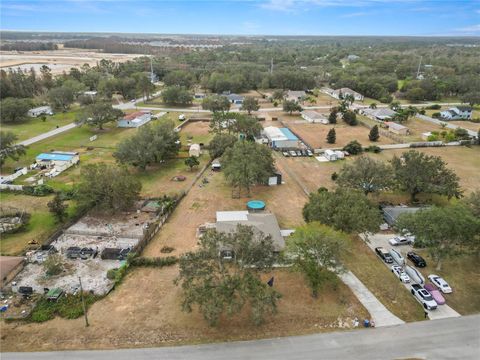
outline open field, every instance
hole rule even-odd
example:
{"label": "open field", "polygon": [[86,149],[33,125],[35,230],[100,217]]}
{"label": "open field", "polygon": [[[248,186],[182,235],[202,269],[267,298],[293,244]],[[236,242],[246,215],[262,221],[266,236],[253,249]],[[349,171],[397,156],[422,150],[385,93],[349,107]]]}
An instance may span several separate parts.
{"label": "open field", "polygon": [[61,112],[57,113],[52,116],[47,116],[45,123],[39,118],[29,118],[25,121],[17,124],[2,124],[2,131],[10,131],[17,135],[18,141],[22,141],[46,132],[53,130],[58,126],[59,127],[66,125],[75,121],[75,117],[79,111],[75,108],[65,113]]}
{"label": "open field", "polygon": [[89,64],[90,66],[94,66],[102,59],[111,60],[117,62],[124,62],[143,55],[131,54],[114,54],[106,53],[96,50],[82,49],[64,48],[59,50],[39,51],[24,51],[20,52],[12,51],[0,51],[0,67],[5,70],[9,67],[16,68],[20,67],[21,69],[28,70],[33,66],[38,73],[42,65],[50,66],[53,74],[60,74],[64,71],[68,71],[72,67],[80,67],[85,64]]}
{"label": "open field", "polygon": [[[472,146],[471,148],[465,147],[451,146],[453,147],[427,148],[419,148],[415,150],[425,153],[429,155],[440,156],[446,162],[448,167],[454,170],[460,179],[460,185],[465,191],[467,193],[480,188],[480,147],[476,146]],[[408,149],[399,149],[397,150],[386,150],[378,154],[371,154],[372,157],[384,160],[390,160],[395,155],[399,156]]]}
{"label": "open field", "polygon": [[345,285],[339,282],[322,290],[316,300],[312,298],[302,278],[297,274],[282,270],[276,270],[271,274],[266,274],[265,279],[275,275],[275,288],[284,295],[278,304],[278,313],[274,316],[268,317],[263,325],[257,327],[250,324],[246,313],[241,313],[231,319],[222,319],[217,327],[209,327],[198,312],[188,314],[181,311],[180,306],[181,297],[180,290],[172,283],[178,272],[177,266],[162,269],[150,268],[141,268],[133,270],[116,290],[106,298],[94,304],[89,311],[90,326],[85,328],[83,318],[74,320],[56,319],[40,324],[1,323],[2,329],[1,347],[3,351],[56,350],[86,348],[90,349],[109,348],[142,347],[220,341],[253,339],[330,331],[339,328],[339,323],[344,327],[351,326],[354,318],[364,319],[368,314]]}
{"label": "open field", "polygon": [[[380,144],[391,144],[395,142],[389,138],[381,136],[378,142],[372,142],[367,138],[370,130],[365,127],[360,125],[354,126],[345,125],[342,121],[335,125],[312,124],[308,123],[296,123],[289,121],[285,122],[291,130],[306,142],[306,143],[314,148],[322,148],[343,147],[351,141],[356,140],[360,142],[364,146]],[[328,144],[326,140],[327,134],[331,128],[335,128],[336,134],[336,144]]]}
{"label": "open field", "polygon": [[449,121],[448,123],[456,125],[473,131],[477,131],[480,130],[480,123],[476,123],[469,121]]}
{"label": "open field", "polygon": [[[21,255],[27,247],[30,241],[37,241],[39,244],[46,240],[49,236],[55,232],[58,226],[53,216],[48,210],[47,203],[52,200],[53,196],[37,197],[27,195],[11,193],[1,193],[0,196],[1,205],[5,207],[11,207],[20,209],[25,211],[31,215],[29,222],[24,230],[16,233],[2,235],[0,241],[0,253],[3,255]],[[74,204],[70,201],[68,211],[71,216],[74,211]]]}

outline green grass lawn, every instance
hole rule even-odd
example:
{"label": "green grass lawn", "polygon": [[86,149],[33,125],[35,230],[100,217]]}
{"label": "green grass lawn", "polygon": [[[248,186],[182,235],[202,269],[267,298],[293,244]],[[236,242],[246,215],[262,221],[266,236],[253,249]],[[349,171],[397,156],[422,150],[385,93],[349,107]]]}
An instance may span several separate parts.
{"label": "green grass lawn", "polygon": [[461,255],[446,259],[442,263],[441,270],[436,270],[436,262],[430,257],[426,251],[419,249],[414,250],[427,260],[427,267],[420,269],[426,280],[428,275],[433,274],[439,275],[445,279],[453,289],[453,293],[444,295],[448,305],[458,312],[462,315],[474,314],[480,312],[480,283],[478,280],[480,277],[480,269],[478,266],[479,257],[473,254],[467,255]]}
{"label": "green grass lawn", "polygon": [[387,269],[364,242],[359,238],[355,238],[350,240],[348,247],[349,250],[343,260],[346,267],[356,275],[359,279],[381,302],[387,309],[400,318],[405,321],[418,321],[424,319],[424,313],[423,309],[392,273]]}
{"label": "green grass lawn", "polygon": [[[3,255],[18,255],[23,254],[30,241],[34,240],[41,244],[44,241],[58,229],[60,225],[56,221],[52,214],[49,212],[47,204],[53,197],[53,195],[42,197],[36,197],[22,194],[10,193],[1,193],[0,196],[2,206],[9,207],[13,207],[25,211],[31,215],[31,217],[25,229],[16,233],[2,235],[0,239],[0,253]],[[68,214],[73,217],[75,210],[75,203],[69,202]]]}
{"label": "green grass lawn", "polygon": [[51,116],[47,116],[45,123],[39,118],[29,118],[25,121],[21,123],[17,124],[2,124],[2,131],[10,131],[17,135],[19,141],[25,140],[46,132],[53,130],[58,126],[60,127],[66,125],[75,121],[76,114],[80,111],[75,108],[65,113],[60,112]]}

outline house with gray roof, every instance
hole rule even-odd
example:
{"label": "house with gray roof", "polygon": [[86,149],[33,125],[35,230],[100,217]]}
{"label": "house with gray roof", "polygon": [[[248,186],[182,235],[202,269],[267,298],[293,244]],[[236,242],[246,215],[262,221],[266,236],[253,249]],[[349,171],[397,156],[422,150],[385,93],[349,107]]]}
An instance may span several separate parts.
{"label": "house with gray roof", "polygon": [[373,120],[380,121],[387,121],[392,119],[397,113],[391,109],[389,108],[379,108],[375,109],[367,108],[362,110],[361,109],[361,113],[366,116]]}
{"label": "house with gray roof", "polygon": [[[255,231],[271,237],[276,254],[285,248],[285,240],[275,215],[267,212],[257,212],[253,213],[246,211],[218,211],[216,214],[216,218],[215,229],[219,232],[229,233],[233,232],[237,229],[237,225],[251,226]],[[221,251],[228,255],[229,249],[225,248]]]}
{"label": "house with gray roof", "polygon": [[470,106],[464,105],[460,105],[458,106],[452,107],[447,110],[442,111],[440,114],[441,118],[447,120],[466,120],[471,119],[472,115],[472,107]]}

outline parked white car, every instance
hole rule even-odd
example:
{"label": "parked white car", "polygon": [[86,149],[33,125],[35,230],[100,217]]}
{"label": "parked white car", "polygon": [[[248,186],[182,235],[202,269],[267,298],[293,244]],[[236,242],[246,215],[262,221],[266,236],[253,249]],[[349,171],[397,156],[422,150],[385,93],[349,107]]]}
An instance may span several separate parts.
{"label": "parked white car", "polygon": [[400,266],[404,266],[405,264],[405,260],[403,256],[397,251],[395,249],[391,249],[389,252],[394,261]]}
{"label": "parked white car", "polygon": [[395,276],[396,276],[404,283],[410,283],[410,278],[404,271],[402,267],[397,265],[393,265],[391,268],[391,270]]}
{"label": "parked white car", "polygon": [[402,236],[397,236],[388,240],[389,244],[393,246],[405,245],[409,245],[413,243],[412,239],[408,237]]}
{"label": "parked white car", "polygon": [[444,293],[452,293],[453,290],[445,280],[439,276],[434,274],[432,274],[428,276],[428,278],[433,284],[437,286],[440,291]]}
{"label": "parked white car", "polygon": [[426,310],[434,310],[437,308],[437,304],[430,293],[420,285],[418,284],[413,284],[411,287],[411,292],[414,297],[421,303]]}

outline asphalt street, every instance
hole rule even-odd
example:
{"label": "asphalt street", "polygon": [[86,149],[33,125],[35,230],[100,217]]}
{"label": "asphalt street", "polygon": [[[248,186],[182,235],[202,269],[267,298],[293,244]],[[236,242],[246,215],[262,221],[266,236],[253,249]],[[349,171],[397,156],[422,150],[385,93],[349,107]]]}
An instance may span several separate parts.
{"label": "asphalt street", "polygon": [[75,360],[79,359],[100,360],[114,359],[119,360],[167,359],[171,360],[180,359],[213,360],[228,359],[232,360],[247,359],[277,360],[286,359],[298,360],[303,359],[367,360],[382,359],[430,359],[434,360],[453,359],[460,359],[464,360],[479,359],[480,351],[480,315],[462,317],[412,323],[388,327],[329,333],[254,341],[236,342],[201,345],[156,348],[111,350],[105,351],[69,351],[26,353],[1,353],[1,360],[57,360],[62,359]]}

